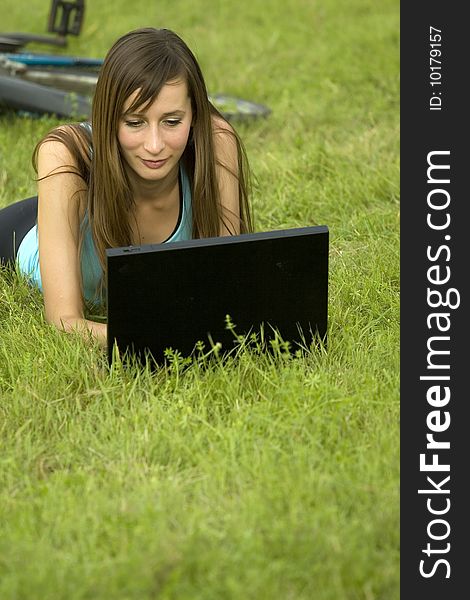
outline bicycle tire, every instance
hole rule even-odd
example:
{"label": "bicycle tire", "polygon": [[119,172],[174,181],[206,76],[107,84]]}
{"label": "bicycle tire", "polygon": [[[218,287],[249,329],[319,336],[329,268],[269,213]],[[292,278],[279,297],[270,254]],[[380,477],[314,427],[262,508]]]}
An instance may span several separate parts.
{"label": "bicycle tire", "polygon": [[45,114],[76,119],[83,118],[91,118],[91,101],[87,98],[77,94],[73,94],[13,77],[0,76],[0,105],[18,111],[36,114]]}
{"label": "bicycle tire", "polygon": [[24,80],[51,87],[67,92],[71,92],[90,97],[93,95],[99,74],[81,70],[67,69],[28,69],[24,72],[16,75]]}
{"label": "bicycle tire", "polygon": [[209,99],[215,107],[228,121],[239,122],[247,122],[262,118],[268,117],[272,112],[270,108],[265,105],[242,99],[235,96],[220,93],[218,94],[209,94]]}
{"label": "bicycle tire", "polygon": [[[33,66],[26,65],[26,69],[15,76],[25,81],[62,92],[66,94],[71,93],[78,94],[86,99],[92,97],[99,76],[96,68],[101,61],[91,58],[92,64],[88,67],[87,60],[76,57],[60,57],[68,60],[54,64],[44,64],[44,58],[48,55],[42,55],[38,61],[33,61]],[[215,107],[228,121],[237,122],[246,122],[261,118],[265,118],[271,114],[271,109],[265,105],[226,94],[209,94],[209,100]],[[8,56],[8,60],[15,62],[26,55]]]}

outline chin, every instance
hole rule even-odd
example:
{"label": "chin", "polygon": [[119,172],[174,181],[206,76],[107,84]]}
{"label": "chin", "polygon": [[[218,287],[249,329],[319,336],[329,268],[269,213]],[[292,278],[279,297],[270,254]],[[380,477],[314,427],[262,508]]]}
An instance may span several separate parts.
{"label": "chin", "polygon": [[161,168],[153,170],[140,167],[133,170],[141,179],[150,181],[155,180],[159,180],[165,178],[170,172],[172,168],[168,169],[166,165]]}

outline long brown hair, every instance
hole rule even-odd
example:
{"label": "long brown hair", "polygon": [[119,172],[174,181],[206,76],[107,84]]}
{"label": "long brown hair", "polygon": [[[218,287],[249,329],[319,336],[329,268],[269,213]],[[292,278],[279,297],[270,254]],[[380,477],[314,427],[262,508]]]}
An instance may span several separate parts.
{"label": "long brown hair", "polygon": [[[213,116],[223,118],[210,103],[202,72],[194,55],[182,39],[172,31],[165,29],[144,28],[129,32],[117,40],[108,53],[101,68],[92,104],[92,141],[86,128],[78,126],[55,128],[36,145],[32,163],[36,166],[38,149],[44,141],[54,139],[62,141],[76,159],[77,168],[71,170],[78,173],[88,186],[87,203],[88,217],[95,246],[104,274],[106,270],[105,249],[132,245],[132,220],[134,216],[134,200],[118,141],[118,129],[126,100],[138,89],[138,93],[128,110],[130,111],[154,101],[162,88],[169,80],[182,79],[186,81],[193,114],[192,131],[181,160],[188,176],[192,193],[192,238],[212,237],[218,235],[223,218],[216,175]],[[238,168],[237,172],[240,206],[240,232],[253,231],[252,218],[248,200],[249,172],[245,150],[237,133],[229,125],[227,129],[234,138],[238,151]],[[91,140],[93,151],[88,150]]]}

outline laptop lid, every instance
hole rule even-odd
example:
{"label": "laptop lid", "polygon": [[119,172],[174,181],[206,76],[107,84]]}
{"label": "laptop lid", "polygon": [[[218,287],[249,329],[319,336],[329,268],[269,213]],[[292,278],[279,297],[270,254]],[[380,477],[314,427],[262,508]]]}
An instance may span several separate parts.
{"label": "laptop lid", "polygon": [[259,333],[263,323],[264,338],[268,340],[274,336],[273,328],[278,330],[283,340],[298,344],[310,344],[316,334],[326,340],[327,325],[329,232],[325,225],[152,245],[107,249],[108,358],[111,364],[114,341],[122,354],[129,350],[142,358],[148,350],[157,363],[163,363],[166,348],[177,350],[184,356],[189,356],[198,341],[203,341],[206,350],[210,348],[210,341],[222,343],[222,352],[232,349],[235,343],[234,333],[226,328],[226,318],[228,314],[238,334]]}

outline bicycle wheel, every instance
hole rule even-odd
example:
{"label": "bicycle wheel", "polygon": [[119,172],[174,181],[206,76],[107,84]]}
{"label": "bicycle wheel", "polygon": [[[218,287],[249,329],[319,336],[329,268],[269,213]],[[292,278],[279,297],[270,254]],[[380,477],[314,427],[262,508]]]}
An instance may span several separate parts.
{"label": "bicycle wheel", "polygon": [[18,111],[23,111],[35,114],[47,114],[76,119],[83,118],[91,118],[91,103],[89,99],[80,95],[66,92],[13,77],[0,75],[0,105]]}
{"label": "bicycle wheel", "polygon": [[[90,59],[75,57],[51,57],[59,59],[48,62],[50,55],[20,55],[10,54],[3,56],[9,65],[17,64],[21,67],[16,70],[10,68],[10,73],[14,75],[15,79],[19,79],[35,84],[64,92],[74,93],[92,98],[98,77],[99,66],[103,62],[99,59]],[[209,100],[215,107],[228,121],[237,122],[248,122],[261,118],[265,118],[271,114],[271,109],[265,105],[222,93],[209,94]],[[26,63],[19,59],[25,59]]]}
{"label": "bicycle wheel", "polygon": [[265,118],[271,114],[271,109],[262,104],[256,103],[233,96],[219,93],[221,94],[209,95],[209,99],[218,111],[229,121],[234,121],[243,122],[250,121],[261,118]]}
{"label": "bicycle wheel", "polygon": [[101,60],[76,57],[58,57],[50,55],[14,54],[0,54],[0,73],[13,76],[21,79],[67,92],[77,93],[86,96],[92,96],[97,83],[99,68],[102,62]]}
{"label": "bicycle wheel", "polygon": [[66,92],[72,92],[87,96],[92,96],[94,92],[99,74],[77,69],[32,69],[28,68],[22,73],[18,74],[22,79],[39,84],[59,89]]}

